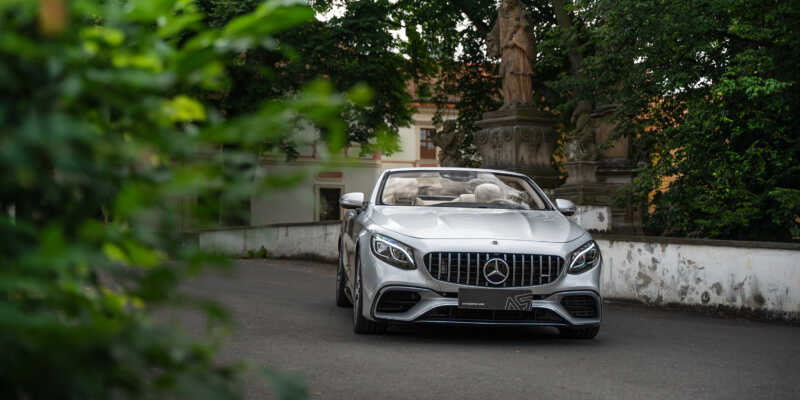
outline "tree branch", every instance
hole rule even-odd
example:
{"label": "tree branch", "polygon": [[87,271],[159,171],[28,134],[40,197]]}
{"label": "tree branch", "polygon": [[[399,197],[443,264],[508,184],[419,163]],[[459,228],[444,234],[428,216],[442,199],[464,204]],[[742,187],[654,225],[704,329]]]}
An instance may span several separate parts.
{"label": "tree branch", "polygon": [[576,33],[573,27],[571,18],[566,8],[564,0],[553,0],[552,2],[558,26],[569,34],[569,37],[567,42],[568,50],[568,56],[570,63],[570,72],[577,78],[584,78],[582,70],[583,66],[583,58],[578,49],[579,45]]}

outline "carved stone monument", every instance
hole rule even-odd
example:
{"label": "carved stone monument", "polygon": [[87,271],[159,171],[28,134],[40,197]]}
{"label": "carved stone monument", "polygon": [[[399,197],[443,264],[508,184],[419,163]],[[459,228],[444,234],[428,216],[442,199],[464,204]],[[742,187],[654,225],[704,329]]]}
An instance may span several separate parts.
{"label": "carved stone monument", "polygon": [[568,174],[566,185],[597,184],[596,172],[598,167],[598,150],[595,138],[595,133],[599,120],[592,118],[593,106],[591,102],[584,100],[578,103],[571,117],[571,121],[575,126],[574,130],[567,135],[567,145],[565,151],[566,161],[564,166]]}
{"label": "carved stone monument", "polygon": [[511,170],[529,175],[541,186],[547,188],[554,188],[557,182],[557,173],[552,166],[551,159],[557,140],[557,133],[554,127],[555,123],[551,116],[531,108],[516,108],[484,113],[484,119],[476,124],[482,129],[475,133],[475,144],[483,159],[482,167]]}
{"label": "carved stone monument", "polygon": [[464,134],[463,130],[459,129],[457,121],[449,120],[444,122],[441,130],[431,137],[435,145],[441,149],[438,155],[440,165],[446,167],[464,167],[460,149]]}
{"label": "carved stone monument", "polygon": [[503,0],[498,13],[498,18],[487,40],[489,55],[501,58],[500,71],[503,83],[502,89],[503,105],[499,110],[485,113],[482,120],[475,123],[480,129],[475,135],[475,144],[483,159],[482,167],[512,170],[526,174],[534,178],[539,185],[548,188],[554,188],[557,182],[557,172],[552,168],[551,158],[557,139],[554,118],[548,113],[538,111],[533,100],[532,79],[536,53],[536,48],[530,26],[530,19],[520,0]]}
{"label": "carved stone monument", "polygon": [[[607,230],[630,233],[638,231],[640,224],[639,218],[632,209],[618,206],[615,202],[620,190],[631,184],[634,167],[631,163],[629,138],[624,137],[607,144],[617,125],[607,119],[617,108],[613,105],[594,107],[590,102],[580,102],[573,113],[572,120],[576,128],[567,135],[566,158],[564,166],[569,176],[565,184],[555,189],[554,193],[556,197],[569,199],[578,205],[578,216],[584,215],[584,219],[601,218]],[[602,148],[598,144],[605,144]]]}

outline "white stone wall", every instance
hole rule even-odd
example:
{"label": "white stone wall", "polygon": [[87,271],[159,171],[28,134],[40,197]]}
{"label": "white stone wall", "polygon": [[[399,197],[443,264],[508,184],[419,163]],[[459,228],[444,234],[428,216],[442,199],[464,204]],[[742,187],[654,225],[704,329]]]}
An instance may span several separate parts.
{"label": "white stone wall", "polygon": [[[652,304],[672,304],[706,306],[722,306],[753,311],[792,320],[800,320],[800,247],[793,245],[755,243],[737,242],[652,238],[606,235],[595,235],[603,255],[602,276],[602,293],[605,298],[634,300]],[[337,243],[339,223],[284,225],[208,231],[199,233],[199,243],[203,248],[221,251],[234,256],[265,248],[271,257],[308,258],[335,261],[338,254]]]}
{"label": "white stone wall", "polygon": [[606,232],[610,231],[612,226],[611,219],[612,214],[610,207],[604,206],[596,206],[578,205],[576,213],[568,218],[582,227],[587,230],[599,232]]}
{"label": "white stone wall", "polygon": [[305,258],[334,261],[338,258],[338,240],[340,224],[336,223],[292,224],[215,230],[203,231],[198,234],[198,243],[201,248],[234,256],[241,256],[250,251],[256,252],[263,247],[267,250],[269,257],[286,258]]}
{"label": "white stone wall", "polygon": [[669,304],[721,306],[780,314],[791,319],[800,319],[800,250],[773,248],[741,247],[746,244],[742,242],[697,241],[660,239],[656,242],[643,239],[608,240],[611,236],[597,240],[603,255],[602,285],[604,297],[637,300],[655,304]]}

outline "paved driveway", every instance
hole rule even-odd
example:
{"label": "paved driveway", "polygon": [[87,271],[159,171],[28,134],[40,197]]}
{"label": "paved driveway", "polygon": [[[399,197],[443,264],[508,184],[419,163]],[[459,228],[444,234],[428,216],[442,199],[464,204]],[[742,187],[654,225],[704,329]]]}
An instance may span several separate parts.
{"label": "paved driveway", "polygon": [[[484,328],[414,327],[392,330],[380,336],[356,336],[351,329],[351,309],[336,308],[333,302],[335,271],[332,265],[293,261],[241,261],[234,277],[205,276],[189,284],[189,290],[218,298],[232,310],[239,326],[223,353],[223,357],[303,374],[313,399],[750,399],[800,399],[800,328],[766,323],[709,317],[685,312],[652,310],[645,307],[606,303],[604,325],[595,341],[561,340],[551,328]],[[247,390],[249,399],[272,398],[270,389],[252,378]]]}

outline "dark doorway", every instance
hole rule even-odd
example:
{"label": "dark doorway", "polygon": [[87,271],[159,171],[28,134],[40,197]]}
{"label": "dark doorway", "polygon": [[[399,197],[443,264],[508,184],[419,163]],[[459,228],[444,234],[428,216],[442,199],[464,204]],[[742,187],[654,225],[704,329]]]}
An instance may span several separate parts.
{"label": "dark doorway", "polygon": [[341,220],[341,210],[339,204],[339,200],[342,194],[341,188],[319,188],[319,221]]}

